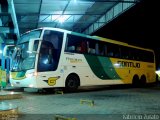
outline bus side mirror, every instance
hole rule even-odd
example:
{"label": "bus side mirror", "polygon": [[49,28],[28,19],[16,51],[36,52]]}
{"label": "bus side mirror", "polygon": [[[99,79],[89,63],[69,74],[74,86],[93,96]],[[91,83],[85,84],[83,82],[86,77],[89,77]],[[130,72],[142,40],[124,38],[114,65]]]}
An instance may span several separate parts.
{"label": "bus side mirror", "polygon": [[29,40],[28,51],[29,53],[36,52],[35,50],[34,52],[34,45],[35,47],[34,43],[35,45],[35,41],[40,41],[42,39],[36,38],[32,39]]}
{"label": "bus side mirror", "polygon": [[33,52],[34,42],[36,41],[34,39],[30,39],[29,41],[28,50],[29,52]]}
{"label": "bus side mirror", "polygon": [[8,57],[10,57],[10,53],[12,52],[15,47],[15,45],[6,45],[4,48],[3,52],[3,56]]}

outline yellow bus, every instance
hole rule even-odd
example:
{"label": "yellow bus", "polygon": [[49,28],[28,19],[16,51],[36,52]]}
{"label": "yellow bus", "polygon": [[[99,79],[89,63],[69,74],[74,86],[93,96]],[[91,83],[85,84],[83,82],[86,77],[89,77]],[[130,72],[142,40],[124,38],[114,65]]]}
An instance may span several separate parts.
{"label": "yellow bus", "polygon": [[54,28],[45,27],[30,31],[22,35],[16,46],[12,56],[12,61],[10,79],[11,86],[20,87],[45,88],[55,88],[59,87],[66,88],[71,91],[75,90],[80,86],[108,85],[121,84],[146,85],[144,84],[148,83],[152,83],[156,81],[156,76],[155,72],[156,68],[155,63],[155,55],[153,50],[134,46],[121,42],[105,38],[95,36],[91,36],[66,30]]}

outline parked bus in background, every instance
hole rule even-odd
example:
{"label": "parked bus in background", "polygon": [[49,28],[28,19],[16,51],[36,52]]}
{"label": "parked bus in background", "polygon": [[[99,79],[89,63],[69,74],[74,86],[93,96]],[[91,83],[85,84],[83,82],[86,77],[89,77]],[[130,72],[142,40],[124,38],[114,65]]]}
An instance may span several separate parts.
{"label": "parked bus in background", "polygon": [[5,88],[7,85],[9,81],[8,82],[9,78],[9,60],[4,58],[2,58],[1,54],[0,57],[0,87]]}
{"label": "parked bus in background", "polygon": [[108,85],[119,84],[128,84],[139,85],[143,86],[147,83],[152,83],[156,81],[155,66],[155,58],[154,51],[149,49],[145,49],[140,47],[133,46],[126,43],[99,37],[86,35],[74,32],[56,28],[49,28],[46,27],[30,31],[22,35],[16,46],[12,56],[12,61],[10,79],[11,86],[20,87],[45,88],[51,88],[64,87],[71,91],[75,90],[80,86]]}
{"label": "parked bus in background", "polygon": [[1,61],[1,57],[0,59],[0,88],[2,85],[1,86],[2,82],[1,84],[2,81],[2,74]]}
{"label": "parked bus in background", "polygon": [[9,64],[10,60],[4,57],[3,54],[3,49],[5,45],[6,44],[2,41],[4,41],[0,35],[0,89],[3,88],[5,88],[7,85],[9,81],[8,82],[9,78],[8,79],[9,75],[9,66],[10,62]]}

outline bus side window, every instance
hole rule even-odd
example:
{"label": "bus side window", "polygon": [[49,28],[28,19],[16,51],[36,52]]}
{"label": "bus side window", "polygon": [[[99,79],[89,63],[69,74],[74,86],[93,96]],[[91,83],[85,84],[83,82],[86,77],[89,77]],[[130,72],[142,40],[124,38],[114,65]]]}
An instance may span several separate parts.
{"label": "bus side window", "polygon": [[76,51],[75,50],[75,46],[68,46],[67,50],[70,52]]}
{"label": "bus side window", "polygon": [[[141,52],[139,51],[138,53],[137,49],[133,48],[131,49],[130,50],[130,55],[131,53],[130,57],[131,55],[130,59],[135,60],[139,60],[139,56]],[[144,54],[141,54],[142,57]],[[143,56],[142,59],[144,58]]]}
{"label": "bus side window", "polygon": [[93,40],[93,42],[88,41],[87,44],[88,48],[87,46],[88,50],[88,53],[91,54],[95,54],[96,52],[96,47],[95,49],[96,45],[96,44]]}
{"label": "bus side window", "polygon": [[87,45],[86,41],[82,41],[81,44],[81,51],[82,53],[86,53],[87,51]]}
{"label": "bus side window", "polygon": [[121,58],[124,59],[129,59],[129,54],[130,56],[129,49],[126,47],[122,47],[121,50]]}
{"label": "bus side window", "polygon": [[117,45],[112,45],[111,47],[113,48],[111,48],[113,52],[113,57],[118,58],[120,57],[120,47]]}
{"label": "bus side window", "polygon": [[92,48],[88,48],[88,53],[95,54],[96,52],[94,51],[96,50]]}
{"label": "bus side window", "polygon": [[77,45],[76,50],[78,53],[81,52],[81,48],[82,47],[78,46]]}
{"label": "bus side window", "polygon": [[107,51],[108,49],[107,54],[108,57],[113,57],[114,53],[113,54],[113,49],[111,44],[108,44],[108,48]]}
{"label": "bus side window", "polygon": [[87,46],[85,38],[83,37],[70,34],[67,35],[68,39],[68,42],[66,46],[66,49],[64,49],[68,52],[82,53],[86,53],[87,49]]}
{"label": "bus side window", "polygon": [[76,52],[81,53],[82,53],[82,47],[80,42],[77,42],[76,48]]}
{"label": "bus side window", "polygon": [[107,51],[108,53],[107,49],[107,45],[104,45],[104,55],[107,56]]}
{"label": "bus side window", "polygon": [[111,51],[109,52],[108,53],[107,55],[110,57],[113,57],[113,52]]}
{"label": "bus side window", "polygon": [[98,55],[99,55],[99,43],[96,43],[95,46],[95,54]]}
{"label": "bus side window", "polygon": [[70,52],[75,52],[76,48],[75,46],[76,42],[76,40],[73,35],[68,34],[67,39],[68,37],[67,41],[68,39],[66,46],[65,51]]}
{"label": "bus side window", "polygon": [[105,49],[106,45],[105,47],[104,43],[99,43],[99,55],[105,55],[106,47]]}

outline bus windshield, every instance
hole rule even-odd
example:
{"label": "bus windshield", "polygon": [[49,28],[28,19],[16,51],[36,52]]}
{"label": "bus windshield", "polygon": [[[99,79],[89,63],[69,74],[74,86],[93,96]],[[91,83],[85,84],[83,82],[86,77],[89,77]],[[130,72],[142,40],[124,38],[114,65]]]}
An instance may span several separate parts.
{"label": "bus windshield", "polygon": [[[22,36],[21,37],[19,40],[17,45],[14,51],[12,56],[12,60],[11,71],[20,71],[32,69],[34,68],[35,64],[36,53],[29,53],[28,50],[29,40],[33,38],[40,38],[41,32],[41,30],[34,30],[36,31],[32,31],[27,33]],[[33,48],[34,51],[38,51],[37,50],[39,43],[39,41],[37,41],[39,40],[35,41]]]}

